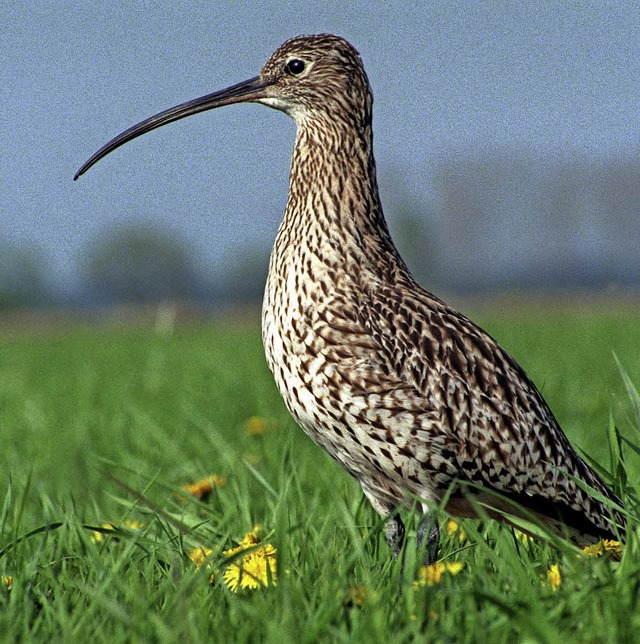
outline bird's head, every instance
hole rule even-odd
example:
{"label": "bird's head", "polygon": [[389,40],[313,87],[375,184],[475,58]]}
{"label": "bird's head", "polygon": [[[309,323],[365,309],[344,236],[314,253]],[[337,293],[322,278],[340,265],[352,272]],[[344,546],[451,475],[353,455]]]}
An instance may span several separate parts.
{"label": "bird's head", "polygon": [[300,125],[322,119],[340,126],[360,128],[370,124],[372,100],[370,88],[359,54],[346,40],[333,35],[323,34],[295,37],[285,42],[270,56],[258,76],[224,89],[181,104],[148,118],[118,135],[94,154],[76,173],[75,180],[102,158],[125,143],[149,131],[196,113],[235,103],[258,102],[287,113]]}
{"label": "bird's head", "polygon": [[297,120],[303,120],[320,114],[337,119],[359,120],[371,114],[371,94],[368,81],[358,52],[345,40],[334,35],[322,34],[310,36],[301,36],[288,40],[272,54],[262,69],[260,76],[265,85],[266,97],[259,101],[287,113]]}

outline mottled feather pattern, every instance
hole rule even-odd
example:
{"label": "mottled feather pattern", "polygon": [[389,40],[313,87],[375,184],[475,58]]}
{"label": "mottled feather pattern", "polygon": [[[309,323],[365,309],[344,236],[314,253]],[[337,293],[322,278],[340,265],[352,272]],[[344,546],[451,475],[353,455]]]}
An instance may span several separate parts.
{"label": "mottled feather pattern", "polygon": [[[456,481],[472,482],[520,501],[558,528],[557,516],[585,519],[568,526],[574,539],[581,544],[615,534],[608,508],[577,486],[574,476],[616,504],[620,502],[597,474],[580,459],[563,434],[541,394],[519,366],[488,334],[415,283],[391,241],[378,197],[372,148],[371,119],[372,96],[358,54],[344,41],[332,36],[296,37],[275,53],[262,72],[271,75],[293,56],[312,64],[306,82],[290,92],[296,107],[287,110],[297,121],[298,131],[292,159],[289,198],[272,256],[263,310],[263,332],[267,358],[288,408],[305,431],[359,481],[375,510],[387,515],[413,496],[436,504]],[[448,508],[455,513],[473,513],[455,490]],[[613,519],[622,528],[625,519],[616,512]]]}
{"label": "mottled feather pattern", "polygon": [[286,42],[268,59],[259,76],[165,110],[122,132],[91,156],[75,175],[76,179],[107,154],[139,135],[192,114],[239,102],[258,102],[287,113],[297,122],[297,132],[292,156],[289,196],[271,258],[263,306],[263,339],[267,361],[288,409],[306,432],[359,481],[374,510],[389,518],[386,537],[397,557],[404,531],[397,509],[419,498],[426,515],[416,539],[428,538],[423,560],[430,563],[437,555],[438,529],[429,508],[446,500],[446,509],[454,515],[473,515],[478,501],[490,506],[489,515],[504,519],[499,510],[513,511],[513,500],[531,510],[557,532],[567,531],[579,545],[624,534],[624,516],[580,487],[579,481],[616,507],[621,501],[571,447],[537,388],[512,358],[483,330],[419,286],[413,279],[390,238],[378,194],[372,132],[372,92],[358,52],[346,41],[333,35],[299,36]]}

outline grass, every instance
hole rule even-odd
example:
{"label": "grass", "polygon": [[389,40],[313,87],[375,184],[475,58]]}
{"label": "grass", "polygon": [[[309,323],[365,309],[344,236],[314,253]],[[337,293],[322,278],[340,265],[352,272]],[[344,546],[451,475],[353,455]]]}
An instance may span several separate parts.
{"label": "grass", "polygon": [[[265,365],[257,325],[213,323],[165,329],[64,327],[36,332],[6,331],[0,341],[0,576],[0,640],[5,641],[395,641],[472,641],[608,642],[633,641],[640,630],[640,546],[637,529],[630,534],[622,559],[577,557],[568,545],[519,540],[511,530],[491,522],[463,521],[466,540],[445,533],[441,553],[444,562],[464,562],[455,575],[445,571],[437,584],[422,583],[414,555],[415,517],[406,517],[411,526],[404,567],[392,560],[384,542],[384,524],[368,507],[357,484],[303,435],[287,414]],[[508,315],[485,309],[473,316],[511,351],[539,385],[571,440],[609,470],[619,432],[625,460],[615,459],[616,483],[626,484],[628,505],[633,509],[639,487],[640,401],[634,388],[640,381],[640,315],[632,310],[512,310]],[[263,525],[262,537],[277,549],[277,585],[231,593],[222,579],[223,569],[240,555],[226,555],[257,524]],[[226,479],[205,502],[180,493],[180,486],[212,473]],[[188,552],[199,545],[211,548],[210,567],[195,567]],[[557,563],[561,582],[554,591],[547,572]],[[246,429],[251,416],[266,420],[253,423],[253,434]],[[115,533],[100,526],[115,524]]]}

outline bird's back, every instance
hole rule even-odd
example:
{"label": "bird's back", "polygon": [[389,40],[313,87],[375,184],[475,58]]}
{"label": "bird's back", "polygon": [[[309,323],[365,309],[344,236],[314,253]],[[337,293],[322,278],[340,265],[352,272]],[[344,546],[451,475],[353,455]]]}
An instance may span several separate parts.
{"label": "bird's back", "polygon": [[[466,492],[478,494],[481,489],[500,493],[530,509],[559,533],[567,525],[573,538],[580,543],[603,537],[615,538],[615,529],[610,520],[612,516],[617,524],[624,525],[624,518],[596,499],[580,482],[614,505],[621,503],[596,472],[579,457],[563,433],[545,400],[525,372],[495,340],[467,318],[435,298],[406,276],[399,283],[371,293],[383,315],[369,321],[381,338],[393,330],[391,346],[386,347],[385,352],[399,382],[410,384],[417,404],[430,414],[423,439],[427,444],[438,445],[419,460],[430,485],[436,485],[438,500],[454,481],[472,484]],[[454,514],[474,514],[462,491],[457,487],[450,498],[447,508]],[[513,514],[515,509],[491,494],[486,499],[489,504]]]}

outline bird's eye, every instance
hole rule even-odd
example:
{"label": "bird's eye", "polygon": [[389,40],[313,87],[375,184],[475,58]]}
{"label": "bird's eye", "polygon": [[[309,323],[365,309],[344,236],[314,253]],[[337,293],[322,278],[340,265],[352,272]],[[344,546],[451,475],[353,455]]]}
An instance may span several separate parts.
{"label": "bird's eye", "polygon": [[299,75],[303,72],[305,68],[305,64],[303,60],[297,59],[292,59],[287,63],[285,68],[287,72],[295,75]]}

